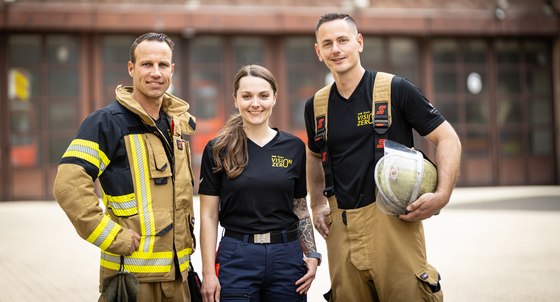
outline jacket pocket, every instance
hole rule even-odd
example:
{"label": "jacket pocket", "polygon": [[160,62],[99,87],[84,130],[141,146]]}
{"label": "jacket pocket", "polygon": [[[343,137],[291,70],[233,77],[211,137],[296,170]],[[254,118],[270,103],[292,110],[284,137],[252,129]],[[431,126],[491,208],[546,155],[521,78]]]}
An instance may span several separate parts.
{"label": "jacket pocket", "polygon": [[174,144],[176,147],[175,153],[174,180],[176,204],[176,208],[185,208],[188,213],[193,213],[193,207],[192,202],[194,179],[191,163],[190,150],[190,146],[188,141],[183,140],[179,137],[174,137]]}
{"label": "jacket pocket", "polygon": [[424,295],[424,301],[435,302],[443,301],[443,293],[441,289],[440,281],[441,279],[439,274],[435,268],[428,263],[427,266],[415,274],[419,282],[418,283],[421,291]]}
{"label": "jacket pocket", "polygon": [[175,226],[172,219],[172,214],[168,211],[153,211],[153,227],[146,222],[140,221],[140,223],[144,225],[143,229],[146,230],[146,234],[140,234],[143,240],[146,240],[146,243],[153,243],[154,248],[153,252],[163,252],[171,250],[173,245],[173,230]]}
{"label": "jacket pocket", "polygon": [[147,142],[146,143],[148,154],[148,164],[151,178],[155,179],[155,184],[167,184],[168,177],[172,176],[172,170],[166,154],[165,148],[162,144],[159,138],[151,134],[146,134],[145,138]]}

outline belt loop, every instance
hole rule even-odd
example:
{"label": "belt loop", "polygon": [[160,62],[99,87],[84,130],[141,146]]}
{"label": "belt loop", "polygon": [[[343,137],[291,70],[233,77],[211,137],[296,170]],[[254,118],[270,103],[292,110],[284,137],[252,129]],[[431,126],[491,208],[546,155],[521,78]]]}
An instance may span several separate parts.
{"label": "belt loop", "polygon": [[248,233],[247,235],[246,233],[243,238],[243,245],[246,246],[248,245],[249,237]]}
{"label": "belt loop", "polygon": [[283,240],[284,245],[288,245],[288,243],[287,234],[285,230],[281,232]]}

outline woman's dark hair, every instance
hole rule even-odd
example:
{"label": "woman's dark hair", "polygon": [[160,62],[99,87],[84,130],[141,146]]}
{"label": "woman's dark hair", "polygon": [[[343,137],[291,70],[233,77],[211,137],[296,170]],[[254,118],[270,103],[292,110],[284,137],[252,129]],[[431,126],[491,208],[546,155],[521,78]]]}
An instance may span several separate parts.
{"label": "woman's dark hair", "polygon": [[[216,172],[223,169],[229,178],[233,179],[240,175],[243,171],[248,162],[247,136],[243,128],[243,120],[240,114],[234,114],[228,121],[221,131],[213,147],[213,155],[216,166],[213,170]],[[243,67],[238,71],[233,84],[233,95],[235,99],[239,88],[239,83],[242,78],[247,76],[258,77],[267,81],[271,86],[274,96],[277,92],[277,84],[275,79],[271,72],[262,66],[252,64]]]}

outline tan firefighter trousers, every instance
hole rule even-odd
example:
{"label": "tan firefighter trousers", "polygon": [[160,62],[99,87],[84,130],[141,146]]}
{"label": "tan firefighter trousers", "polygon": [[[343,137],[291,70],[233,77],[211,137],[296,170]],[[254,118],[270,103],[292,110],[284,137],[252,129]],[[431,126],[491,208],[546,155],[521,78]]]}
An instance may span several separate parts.
{"label": "tan firefighter trousers", "polygon": [[384,214],[377,207],[376,203],[357,209],[346,210],[338,209],[336,197],[332,196],[329,200],[331,212],[325,219],[330,231],[326,241],[327,245],[332,292],[331,301],[342,302],[355,301],[359,302],[374,301],[388,302],[443,301],[443,293],[439,285],[439,275],[435,268],[427,263],[423,226],[421,222],[414,223],[402,221],[398,217]]}

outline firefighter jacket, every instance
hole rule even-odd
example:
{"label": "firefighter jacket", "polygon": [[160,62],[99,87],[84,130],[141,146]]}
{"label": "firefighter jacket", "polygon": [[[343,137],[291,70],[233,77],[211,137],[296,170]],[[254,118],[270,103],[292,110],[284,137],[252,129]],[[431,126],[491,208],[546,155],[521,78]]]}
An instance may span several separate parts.
{"label": "firefighter jacket", "polygon": [[[182,100],[166,93],[161,108],[168,115],[172,138],[172,146],[160,138],[161,134],[154,121],[131,96],[132,88],[120,86],[116,88],[117,101],[87,117],[60,161],[54,187],[54,194],[58,203],[66,213],[80,236],[101,249],[101,264],[100,281],[119,270],[120,255],[127,255],[131,248],[131,236],[128,229],[136,231],[141,237],[139,250],[124,258],[125,269],[135,274],[140,282],[159,282],[175,280],[176,266],[180,268],[182,279],[186,280],[194,239],[193,227],[194,219],[192,199],[193,189],[193,176],[189,143],[182,139],[182,134],[192,135],[195,130],[195,118],[188,113],[189,105]],[[94,182],[98,177],[106,212],[99,206],[99,199],[95,192]],[[173,161],[169,162],[165,149],[172,154]]]}

